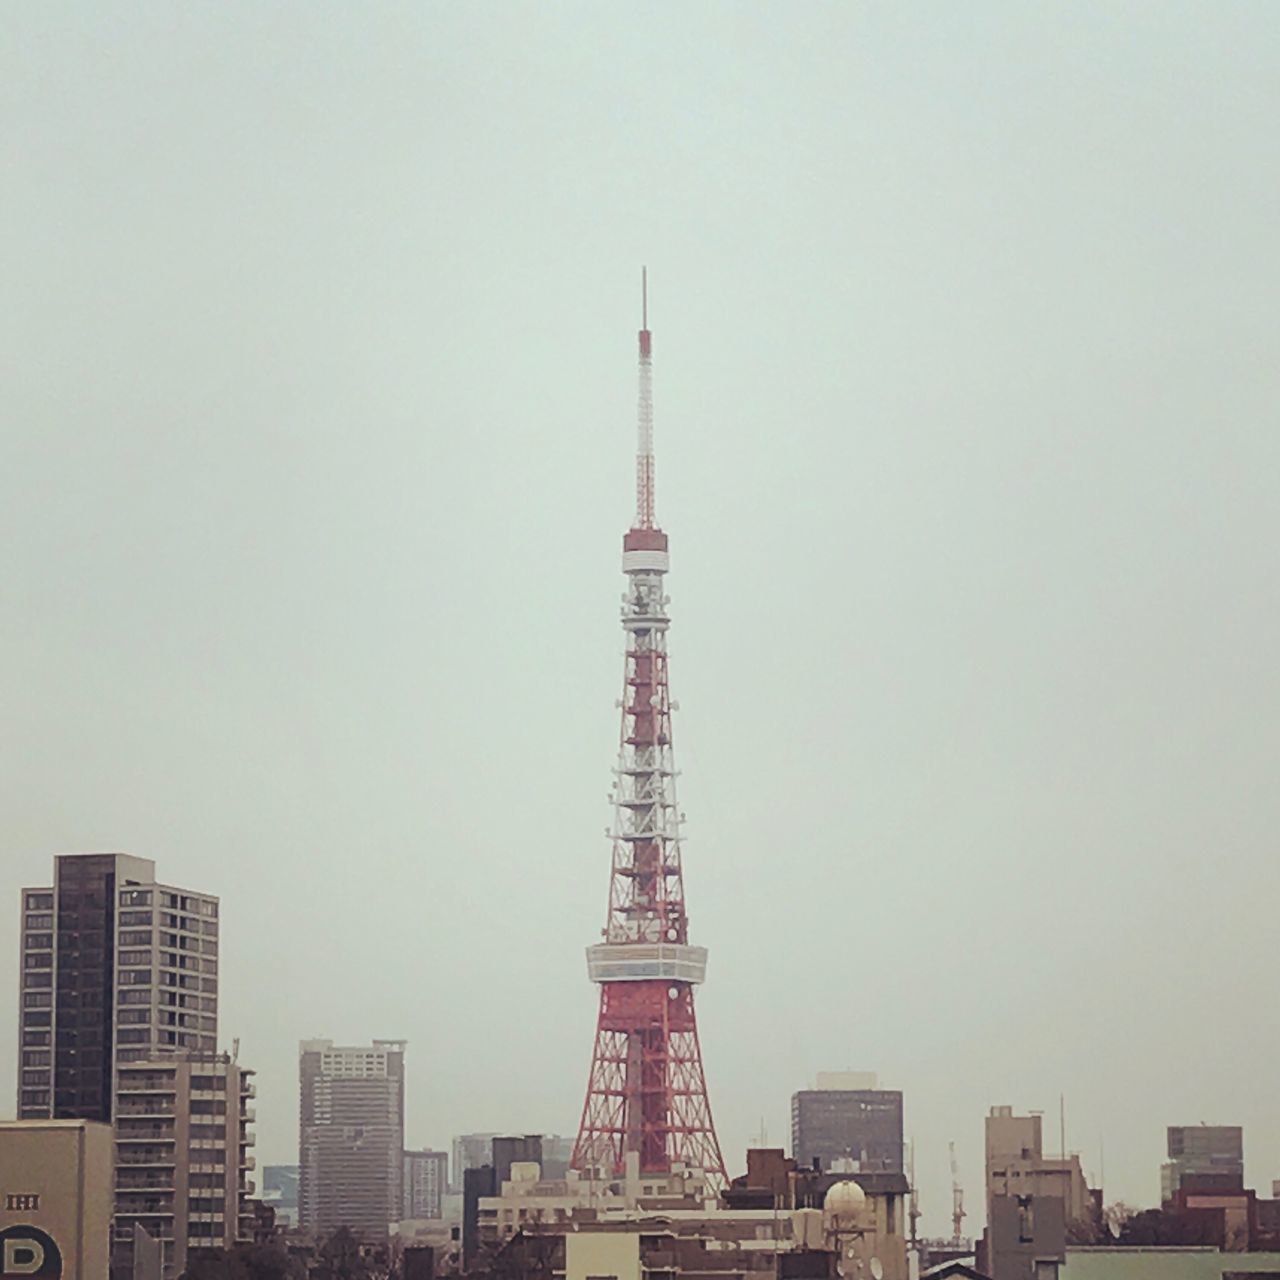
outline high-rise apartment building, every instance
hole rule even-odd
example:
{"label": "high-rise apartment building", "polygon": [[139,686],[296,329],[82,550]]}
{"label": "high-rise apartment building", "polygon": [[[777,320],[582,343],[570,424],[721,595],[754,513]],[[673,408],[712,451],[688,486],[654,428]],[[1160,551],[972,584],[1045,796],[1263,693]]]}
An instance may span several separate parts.
{"label": "high-rise apartment building", "polygon": [[404,1151],[403,1182],[403,1203],[402,1218],[407,1219],[438,1219],[443,1216],[445,1195],[447,1189],[448,1153],[434,1150]]}
{"label": "high-rise apartment building", "polygon": [[1167,1206],[1173,1203],[1184,1183],[1194,1183],[1195,1190],[1239,1191],[1244,1187],[1243,1132],[1241,1126],[1214,1126],[1201,1124],[1192,1126],[1170,1126],[1167,1130],[1167,1150],[1169,1159],[1161,1168],[1162,1203]]}
{"label": "high-rise apartment building", "polygon": [[792,1154],[798,1166],[819,1168],[824,1172],[903,1172],[903,1096],[900,1091],[876,1089],[874,1076],[857,1073],[819,1074],[817,1089],[800,1091],[792,1096]]}
{"label": "high-rise apartment building", "polygon": [[203,1055],[183,1050],[143,1060],[120,1063],[118,1068],[115,1129],[115,1263],[128,1266],[135,1224],[160,1241],[166,1278],[184,1273],[190,1256],[200,1250],[225,1249],[254,1238],[254,1217],[248,1199],[255,1189],[249,1175],[254,1166],[252,1124],[255,1118],[253,1073],[224,1053]]}
{"label": "high-rise apartment building", "polygon": [[66,855],[55,858],[54,886],[22,890],[18,1103],[19,1118],[77,1118],[111,1121],[115,1070],[122,1063],[147,1058],[156,1052],[182,1048],[206,1054],[216,1051],[217,1013],[218,900],[213,896],[157,883],[152,860],[116,853]]}
{"label": "high-rise apartment building", "polygon": [[376,1040],[369,1046],[341,1047],[328,1040],[311,1040],[300,1044],[300,1169],[299,1208],[302,1227],[323,1235],[345,1225],[371,1241],[386,1238],[390,1224],[399,1220],[403,1209],[404,1111],[404,1041]]}

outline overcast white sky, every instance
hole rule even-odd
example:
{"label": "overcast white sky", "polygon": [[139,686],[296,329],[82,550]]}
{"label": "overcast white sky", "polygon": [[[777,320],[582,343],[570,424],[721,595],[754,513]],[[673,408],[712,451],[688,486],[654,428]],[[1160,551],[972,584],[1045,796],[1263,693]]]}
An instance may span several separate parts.
{"label": "overcast white sky", "polygon": [[[581,954],[603,923],[620,658],[618,551],[631,510],[637,272],[648,263],[655,337],[659,518],[672,537],[673,674],[693,939],[712,951],[698,1007],[713,1107],[731,1168],[764,1122],[771,1143],[789,1142],[789,1096],[824,1068],[868,1068],[904,1091],[929,1230],[949,1228],[948,1140],[955,1139],[975,1224],[981,1209],[981,1120],[989,1104],[1068,1111],[1068,1140],[1096,1176],[1105,1133],[1107,1196],[1153,1202],[1166,1123],[1243,1122],[1252,1182],[1280,1177],[1275,960],[1278,725],[1280,6],[1261,0],[821,4],[92,3],[0,8],[0,647],[0,955],[16,956],[17,888],[48,881],[55,852],[116,849],[156,858],[162,878],[222,895],[222,1033],[260,1073],[260,1161],[296,1160],[296,1042],[302,1037],[410,1039],[409,1140],[441,1146],[460,1130],[576,1130],[597,1003]],[[16,969],[0,971],[0,1113],[14,1100]]]}

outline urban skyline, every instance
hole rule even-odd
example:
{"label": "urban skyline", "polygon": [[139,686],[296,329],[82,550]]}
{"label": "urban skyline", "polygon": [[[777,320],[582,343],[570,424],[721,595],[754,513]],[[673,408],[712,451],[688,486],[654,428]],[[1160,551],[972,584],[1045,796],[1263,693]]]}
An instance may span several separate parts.
{"label": "urban skyline", "polygon": [[[16,302],[7,320],[0,556],[11,603],[0,904],[47,880],[53,854],[120,850],[220,899],[219,1016],[257,1073],[260,1159],[294,1162],[298,1041],[404,1035],[409,1046],[407,1145],[446,1149],[458,1132],[573,1132],[594,1011],[579,948],[599,928],[608,754],[616,738],[615,534],[631,483],[633,270],[647,260],[662,351],[664,519],[678,543],[680,748],[698,941],[714,954],[714,998],[698,1006],[712,1105],[731,1174],[762,1126],[785,1147],[791,1097],[823,1070],[871,1069],[901,1094],[931,1228],[950,1217],[949,1142],[977,1201],[989,1106],[1066,1111],[1067,1143],[1115,1198],[1154,1203],[1168,1124],[1243,1125],[1247,1181],[1269,1186],[1280,1129],[1261,1071],[1280,1035],[1264,1017],[1251,1054],[1222,1051],[1225,974],[1247,984],[1266,972],[1276,805],[1272,653],[1276,625],[1275,382],[1275,167],[1258,163],[1253,121],[1273,117],[1280,15],[1246,4],[1207,23],[1181,5],[1156,13],[1086,3],[1048,23],[1001,4],[966,19],[907,6],[869,17],[683,14],[683,53],[638,19],[328,16],[303,57],[282,16],[191,15],[186,27],[84,10],[81,41],[51,12],[14,20],[29,37],[0,56],[19,124],[2,262]],[[0,1098],[17,1096],[16,987],[0,985]],[[19,954],[17,909],[0,910],[0,954]],[[501,1000],[502,1018],[473,1017],[475,990]],[[1228,881],[1261,887],[1214,911]],[[511,1046],[537,1046],[527,1068],[511,1072]]]}

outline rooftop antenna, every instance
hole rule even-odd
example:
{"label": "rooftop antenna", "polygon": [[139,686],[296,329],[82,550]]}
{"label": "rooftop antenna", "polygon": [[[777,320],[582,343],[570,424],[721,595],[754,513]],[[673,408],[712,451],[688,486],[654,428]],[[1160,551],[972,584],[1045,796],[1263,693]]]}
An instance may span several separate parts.
{"label": "rooftop antenna", "polygon": [[647,267],[642,267],[642,328],[639,334],[638,441],[637,448],[637,500],[635,529],[655,529],[655,478],[654,474],[651,336],[647,321]]}

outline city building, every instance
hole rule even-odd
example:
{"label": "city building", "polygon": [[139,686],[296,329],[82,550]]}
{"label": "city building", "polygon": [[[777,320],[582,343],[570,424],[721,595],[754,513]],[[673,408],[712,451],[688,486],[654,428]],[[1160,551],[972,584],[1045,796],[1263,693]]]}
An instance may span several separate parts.
{"label": "city building", "polygon": [[253,1072],[224,1052],[206,1055],[179,1049],[147,1060],[122,1063],[118,1067],[115,1132],[115,1220],[113,1262],[117,1266],[130,1264],[136,1226],[161,1241],[164,1276],[177,1277],[185,1271],[189,1258],[203,1250],[225,1249],[255,1239],[252,1172],[254,1165],[252,1124],[255,1120]]}
{"label": "city building", "polygon": [[977,1246],[977,1269],[997,1280],[1060,1280],[1066,1268],[1066,1203],[1058,1194],[996,1194],[991,1198],[987,1228]]}
{"label": "city building", "polygon": [[492,1164],[492,1144],[496,1133],[470,1133],[455,1136],[452,1141],[452,1148],[450,1168],[450,1190],[455,1193],[462,1193],[464,1185],[464,1176],[467,1170]]}
{"label": "city building", "polygon": [[657,524],[655,509],[651,345],[645,299],[640,329],[636,517],[623,539],[622,567],[627,583],[622,612],[626,649],[619,754],[614,776],[610,890],[602,940],[587,948],[588,977],[600,987],[596,1033],[573,1167],[593,1177],[621,1175],[628,1154],[638,1153],[642,1172],[659,1175],[678,1165],[706,1170],[722,1185],[727,1177],[713,1123],[697,1031],[694,991],[705,978],[707,949],[691,944],[682,869],[681,811],[676,794],[672,704],[668,676],[666,574],[669,566],[668,537]]}
{"label": "city building", "polygon": [[7,1277],[29,1276],[41,1280],[102,1280],[108,1275],[110,1227],[112,1210],[112,1137],[109,1125],[81,1120],[0,1121],[0,1275]]}
{"label": "city building", "polygon": [[1008,1106],[994,1106],[985,1119],[985,1159],[987,1223],[992,1224],[993,1200],[999,1196],[1056,1198],[1064,1203],[1065,1223],[1074,1230],[1095,1222],[1100,1214],[1100,1193],[1089,1189],[1077,1154],[1048,1157],[1043,1152],[1042,1116],[1038,1114],[1019,1116]]}
{"label": "city building", "polygon": [[386,1240],[391,1225],[401,1217],[403,1205],[405,1042],[397,1040],[376,1040],[369,1046],[341,1047],[328,1040],[310,1040],[300,1044],[300,1116],[299,1205],[301,1226],[321,1236],[345,1225],[371,1244]]}
{"label": "city building", "polygon": [[218,899],[210,895],[156,883],[153,861],[122,854],[76,854],[56,857],[53,887],[22,890],[18,1111],[19,1118],[80,1118],[110,1122],[116,1065],[149,1057],[158,1050],[182,1048],[213,1053],[217,1038]]}
{"label": "city building", "polygon": [[260,1198],[274,1210],[277,1223],[283,1227],[294,1227],[298,1225],[299,1215],[299,1166],[265,1165],[262,1170]]}
{"label": "city building", "polygon": [[561,1179],[566,1176],[571,1164],[574,1145],[574,1139],[568,1136],[554,1135],[543,1135],[541,1139],[541,1159],[542,1177],[549,1179]]}
{"label": "city building", "polygon": [[1170,1126],[1167,1130],[1167,1152],[1169,1160],[1161,1166],[1161,1203],[1172,1206],[1180,1190],[1186,1182],[1199,1191],[1241,1191],[1244,1186],[1243,1131],[1241,1126],[1213,1126],[1201,1124],[1193,1126]]}
{"label": "city building", "polygon": [[796,1092],[792,1098],[792,1155],[798,1165],[840,1172],[904,1172],[903,1097],[901,1091],[877,1089],[875,1076],[862,1073],[824,1073],[819,1075],[817,1089]]}
{"label": "city building", "polygon": [[620,1280],[675,1280],[679,1277],[710,1277],[728,1280],[834,1280],[841,1275],[907,1280],[909,1267],[904,1233],[906,1180],[900,1173],[859,1174],[858,1181],[798,1168],[781,1150],[748,1152],[748,1174],[736,1180],[718,1204],[712,1174],[680,1167],[663,1173],[642,1170],[638,1152],[627,1153],[623,1175],[608,1179],[585,1179],[572,1169],[562,1181],[541,1179],[536,1165],[516,1161],[497,1194],[478,1200],[478,1249],[472,1253],[472,1271],[496,1276],[539,1275],[578,1280],[607,1276]]}
{"label": "city building", "polygon": [[428,1150],[404,1151],[403,1163],[402,1220],[441,1219],[444,1213],[444,1200],[447,1188],[448,1156],[446,1152]]}

